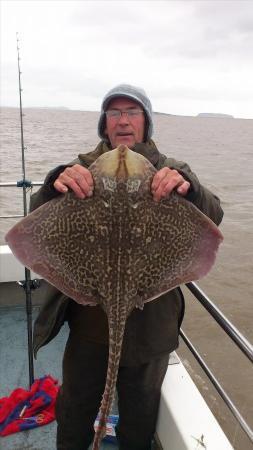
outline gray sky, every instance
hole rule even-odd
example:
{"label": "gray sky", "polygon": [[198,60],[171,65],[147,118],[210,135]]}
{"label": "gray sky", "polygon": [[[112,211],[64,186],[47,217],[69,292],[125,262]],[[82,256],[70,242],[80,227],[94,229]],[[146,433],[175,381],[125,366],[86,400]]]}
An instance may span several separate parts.
{"label": "gray sky", "polygon": [[143,87],[150,97],[155,111],[184,115],[195,115],[201,112],[225,113],[244,118],[253,118],[253,1],[214,0],[210,1],[133,1],[61,1],[37,0],[23,1],[1,0],[1,105],[18,106],[18,85],[16,39],[16,31],[19,31],[23,95],[23,106],[64,106],[72,109],[99,110],[102,96],[114,85],[124,82]]}

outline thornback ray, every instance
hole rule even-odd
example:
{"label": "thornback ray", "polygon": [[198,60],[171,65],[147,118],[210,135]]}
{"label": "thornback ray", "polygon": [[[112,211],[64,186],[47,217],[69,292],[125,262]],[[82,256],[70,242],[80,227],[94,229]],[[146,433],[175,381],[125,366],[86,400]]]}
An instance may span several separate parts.
{"label": "thornback ray", "polygon": [[148,160],[121,144],[118,148],[101,155],[90,167],[94,182],[94,195],[83,200],[78,198],[71,192],[59,196],[43,205],[16,224],[6,235],[6,241],[14,254],[22,264],[47,280],[67,296],[84,305],[101,305],[107,316],[109,329],[109,349],[108,368],[105,388],[99,412],[100,418],[93,444],[93,450],[98,450],[105,433],[105,427],[114,396],[126,319],[135,307],[143,308],[145,303],[182,284],[199,279],[206,275],[214,264],[218,248],[223,238],[221,233],[214,223],[202,213],[191,203],[174,192],[159,202],[154,201],[151,192],[151,183],[156,170]]}

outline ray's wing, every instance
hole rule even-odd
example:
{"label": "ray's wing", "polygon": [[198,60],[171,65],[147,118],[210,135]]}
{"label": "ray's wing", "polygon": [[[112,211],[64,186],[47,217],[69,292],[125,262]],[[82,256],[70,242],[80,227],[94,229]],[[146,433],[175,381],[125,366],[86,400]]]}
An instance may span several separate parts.
{"label": "ray's wing", "polygon": [[[108,259],[109,244],[108,246],[109,235],[107,226],[109,218],[103,213],[104,209],[99,207],[100,199],[92,197],[91,199],[80,200],[75,197],[73,193],[69,193],[56,198],[45,204],[30,214],[13,227],[6,235],[6,240],[14,254],[20,261],[24,265],[47,280],[65,294],[82,304],[98,304],[100,295],[105,295],[102,289],[105,285],[103,272]],[[100,280],[100,292],[97,292],[97,284],[94,286],[94,279]],[[98,218],[99,213],[104,216]],[[95,225],[99,221],[99,226]]]}
{"label": "ray's wing", "polygon": [[134,283],[137,289],[136,306],[140,306],[144,303],[151,300],[181,284],[200,279],[208,273],[214,263],[219,245],[223,239],[222,234],[214,223],[191,203],[173,192],[169,197],[158,203],[146,198],[131,214],[136,217],[131,220],[133,224],[131,235],[133,252],[131,264],[133,268]]}

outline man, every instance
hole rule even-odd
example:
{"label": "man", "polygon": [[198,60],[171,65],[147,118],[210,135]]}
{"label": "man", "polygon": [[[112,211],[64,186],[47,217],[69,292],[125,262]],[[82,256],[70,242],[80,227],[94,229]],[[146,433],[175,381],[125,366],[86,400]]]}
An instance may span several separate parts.
{"label": "man", "polygon": [[[103,100],[98,126],[98,131],[101,141],[93,152],[79,155],[78,159],[66,166],[61,166],[49,173],[42,188],[32,198],[30,209],[34,209],[54,197],[71,189],[78,197],[84,199],[93,194],[93,181],[89,168],[90,164],[103,153],[110,150],[123,143],[133,150],[144,155],[157,169],[151,187],[154,201],[158,201],[164,196],[175,190],[194,204],[217,224],[221,222],[223,213],[218,198],[200,184],[196,176],[185,163],[167,157],[159,152],[151,138],[153,130],[152,110],[150,101],[143,90],[129,85],[119,85],[107,93]],[[36,321],[34,332],[34,347],[35,353],[55,336],[66,319],[69,323],[70,331],[63,362],[63,383],[57,401],[56,413],[58,425],[57,434],[57,450],[86,450],[94,437],[93,423],[99,408],[104,387],[107,367],[108,349],[108,329],[106,316],[100,306],[91,307],[80,305],[68,298],[53,287],[49,285],[47,300]],[[136,309],[130,315],[127,321],[117,382],[119,418],[117,433],[120,450],[150,450],[155,429],[160,398],[160,391],[167,367],[169,355],[178,345],[178,335],[184,312],[184,302],[181,290],[177,288],[152,302],[146,303],[143,311]]]}

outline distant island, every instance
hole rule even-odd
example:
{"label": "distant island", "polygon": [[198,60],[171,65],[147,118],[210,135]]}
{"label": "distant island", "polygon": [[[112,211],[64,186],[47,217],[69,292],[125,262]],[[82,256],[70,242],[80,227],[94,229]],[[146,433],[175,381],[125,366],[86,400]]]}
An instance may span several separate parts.
{"label": "distant island", "polygon": [[173,117],[196,117],[215,118],[233,118],[234,120],[234,116],[228,114],[216,113],[200,113],[196,115],[198,116],[182,115],[166,113],[162,112],[154,111],[154,114],[157,115],[161,115]]}
{"label": "distant island", "polygon": [[162,116],[173,117],[189,117],[187,116],[176,114],[167,113],[163,112],[153,111],[153,114],[156,115]]}
{"label": "distant island", "polygon": [[48,109],[52,110],[50,109],[57,110],[69,110],[69,108],[64,106],[56,106],[52,107],[48,106],[43,106],[39,107],[34,107],[32,108],[41,109]]}
{"label": "distant island", "polygon": [[172,116],[174,115],[172,114],[161,112],[154,111],[153,113],[157,115],[161,115]]}
{"label": "distant island", "polygon": [[199,117],[207,117],[216,118],[214,117],[221,118],[235,118],[232,115],[219,113],[200,113],[196,116]]}

